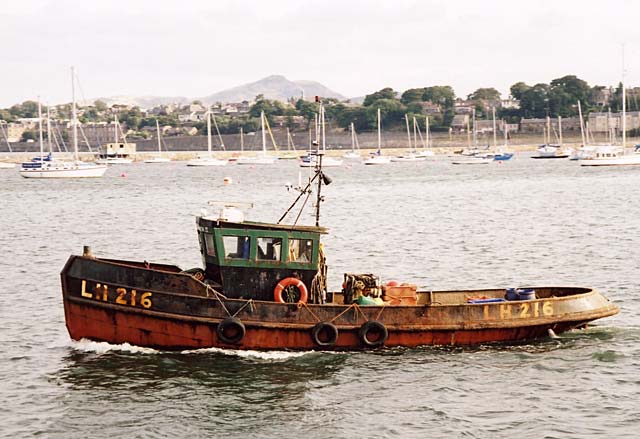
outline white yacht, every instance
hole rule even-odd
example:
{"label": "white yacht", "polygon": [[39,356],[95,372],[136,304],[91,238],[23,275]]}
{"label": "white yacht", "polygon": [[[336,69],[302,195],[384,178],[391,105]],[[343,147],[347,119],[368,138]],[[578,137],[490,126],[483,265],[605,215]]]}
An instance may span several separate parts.
{"label": "white yacht", "polygon": [[222,166],[228,165],[229,161],[227,160],[214,158],[212,155],[212,147],[211,124],[211,111],[209,107],[206,114],[207,118],[207,144],[208,148],[206,156],[200,156],[187,162],[187,166],[194,167]]}

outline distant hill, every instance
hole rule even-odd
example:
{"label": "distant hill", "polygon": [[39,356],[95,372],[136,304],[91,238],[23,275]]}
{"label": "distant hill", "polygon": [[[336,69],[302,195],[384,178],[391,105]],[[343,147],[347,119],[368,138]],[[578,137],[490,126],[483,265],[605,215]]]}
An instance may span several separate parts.
{"label": "distant hill", "polygon": [[304,95],[305,99],[311,100],[315,96],[319,96],[344,100],[346,97],[315,81],[304,80],[292,81],[280,75],[272,75],[255,82],[235,87],[206,96],[197,98],[150,96],[120,96],[102,97],[88,101],[87,104],[91,104],[96,100],[101,100],[109,106],[115,104],[134,105],[144,109],[148,109],[165,104],[186,104],[198,99],[206,104],[213,104],[217,102],[231,103],[254,100],[257,95],[262,94],[266,99],[285,101],[292,97],[298,98]]}
{"label": "distant hill", "polygon": [[245,100],[250,101],[254,99],[257,95],[262,94],[267,99],[285,101],[292,97],[297,98],[304,96],[305,99],[313,99],[314,96],[330,97],[342,100],[346,99],[344,96],[334,91],[315,81],[303,80],[293,81],[288,79],[281,75],[272,75],[257,81],[228,89],[200,98],[199,99],[207,104],[212,104],[218,102],[240,102]]}
{"label": "distant hill", "polygon": [[150,109],[159,105],[175,103],[180,104],[186,104],[192,102],[192,100],[186,97],[172,97],[150,96],[122,96],[103,97],[92,100],[86,104],[93,104],[94,101],[99,100],[110,106],[114,104],[133,105],[146,109]]}

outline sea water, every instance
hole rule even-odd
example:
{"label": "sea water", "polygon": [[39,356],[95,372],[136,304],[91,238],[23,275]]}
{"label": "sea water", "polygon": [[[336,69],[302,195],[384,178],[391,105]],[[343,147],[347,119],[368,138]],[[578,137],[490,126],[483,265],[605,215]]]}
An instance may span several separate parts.
{"label": "sea water", "polygon": [[[581,168],[578,163],[561,160],[539,161],[520,153],[509,162],[455,167],[446,160],[367,167],[358,162],[326,170],[334,182],[325,188],[320,223],[331,231],[324,239],[331,289],[338,289],[344,272],[378,274],[385,280],[414,283],[428,289],[577,285],[595,287],[621,307],[621,313],[585,329],[525,344],[380,350],[356,353],[320,353],[260,352],[213,349],[173,353],[133,346],[70,340],[65,327],[59,273],[70,254],[81,254],[83,245],[90,245],[97,256],[178,264],[185,269],[201,266],[194,220],[209,200],[253,202],[248,219],[275,222],[298,194],[289,188],[309,174],[289,160],[273,166],[190,168],[181,163],[116,165],[101,179],[48,181],[21,179],[16,170],[0,171],[0,404],[0,437],[89,438],[134,437],[323,438],[443,437],[530,438],[637,437],[640,426],[640,323],[638,319],[640,294],[640,167]],[[302,224],[314,223],[310,209],[301,215]]]}

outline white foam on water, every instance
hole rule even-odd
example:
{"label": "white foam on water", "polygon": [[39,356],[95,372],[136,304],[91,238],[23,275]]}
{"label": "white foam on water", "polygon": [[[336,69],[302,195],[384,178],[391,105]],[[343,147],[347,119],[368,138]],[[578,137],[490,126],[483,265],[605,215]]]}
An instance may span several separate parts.
{"label": "white foam on water", "polygon": [[146,354],[157,354],[161,352],[151,348],[139,347],[128,343],[118,344],[112,344],[105,342],[97,342],[85,339],[81,339],[80,341],[71,341],[71,345],[74,349],[86,352],[90,352],[99,354],[103,354],[109,352],[122,352]]}
{"label": "white foam on water", "polygon": [[298,358],[311,353],[315,353],[315,351],[294,352],[284,351],[266,351],[244,350],[225,349],[217,348],[204,348],[202,349],[182,351],[183,354],[209,354],[214,353],[238,357],[274,361],[282,361],[294,358]]}

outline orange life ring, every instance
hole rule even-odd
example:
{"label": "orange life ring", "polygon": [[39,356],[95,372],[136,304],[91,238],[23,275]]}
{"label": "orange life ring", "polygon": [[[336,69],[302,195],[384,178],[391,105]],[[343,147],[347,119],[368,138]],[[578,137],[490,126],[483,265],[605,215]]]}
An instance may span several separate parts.
{"label": "orange life ring", "polygon": [[282,295],[283,291],[290,286],[294,286],[298,289],[300,293],[300,297],[299,302],[307,303],[308,298],[308,291],[306,287],[303,282],[299,279],[291,277],[287,277],[289,278],[282,279],[276,286],[274,290],[274,300],[279,303],[286,303]]}

